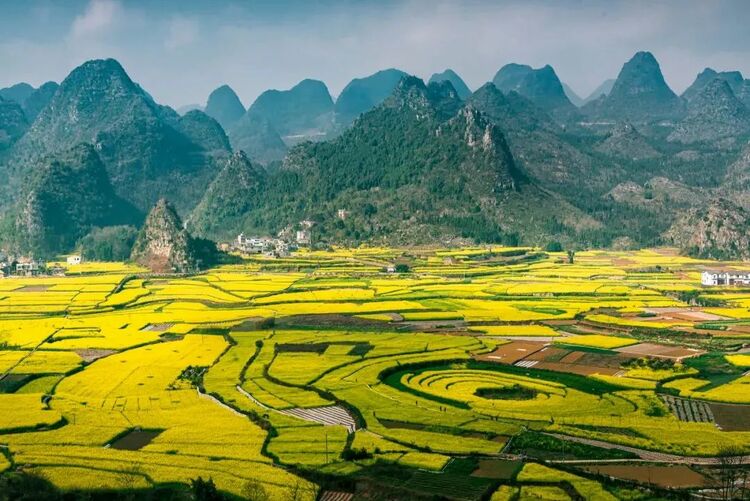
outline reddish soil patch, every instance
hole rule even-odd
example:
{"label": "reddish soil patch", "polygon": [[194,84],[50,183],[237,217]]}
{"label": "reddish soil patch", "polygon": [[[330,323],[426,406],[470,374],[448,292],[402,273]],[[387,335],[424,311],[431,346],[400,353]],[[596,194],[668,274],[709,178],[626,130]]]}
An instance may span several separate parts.
{"label": "reddish soil patch", "polygon": [[38,284],[40,285],[27,285],[13,291],[14,292],[42,292],[46,291],[50,289],[51,285]]}
{"label": "reddish soil patch", "polygon": [[661,345],[653,343],[640,343],[617,349],[618,352],[637,356],[646,356],[679,360],[700,355],[706,352],[701,350],[665,345]]}
{"label": "reddish soil patch", "polygon": [[706,312],[700,311],[684,311],[669,315],[676,319],[691,321],[713,321],[724,320],[728,317],[723,317],[718,315]]}
{"label": "reddish soil patch", "polygon": [[515,341],[501,346],[491,353],[482,355],[476,357],[478,360],[511,364],[523,359],[545,347],[547,343],[524,341]]}
{"label": "reddish soil patch", "polygon": [[612,260],[613,265],[618,266],[628,266],[637,264],[636,262],[630,259],[624,258],[617,258]]}
{"label": "reddish soil patch", "polygon": [[584,356],[584,352],[576,351],[572,352],[571,352],[560,360],[561,363],[568,363],[568,364],[577,362],[578,361]]}
{"label": "reddish soil patch", "polygon": [[611,476],[616,478],[635,481],[646,484],[651,484],[667,488],[681,488],[702,487],[708,484],[706,477],[685,465],[662,466],[640,465],[594,465],[583,467],[584,471]]}
{"label": "reddish soil patch", "polygon": [[82,350],[75,350],[75,353],[79,355],[85,362],[89,363],[117,352],[115,350],[97,349],[84,349]]}
{"label": "reddish soil patch", "polygon": [[570,352],[567,350],[548,346],[536,352],[527,357],[525,360],[530,361],[557,361],[566,356]]}
{"label": "reddish soil patch", "polygon": [[718,403],[708,403],[713,414],[715,423],[724,431],[750,431],[750,406],[746,405],[720,404]]}

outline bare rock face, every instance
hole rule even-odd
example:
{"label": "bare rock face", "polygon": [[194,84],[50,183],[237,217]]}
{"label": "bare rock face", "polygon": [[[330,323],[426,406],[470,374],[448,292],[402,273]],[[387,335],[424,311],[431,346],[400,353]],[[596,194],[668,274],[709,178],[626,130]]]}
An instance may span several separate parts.
{"label": "bare rock face", "polygon": [[726,199],[719,199],[713,201],[708,206],[692,209],[674,223],[664,236],[668,240],[679,247],[683,253],[695,257],[721,259],[737,259],[746,260],[750,259],[750,213],[737,204]]}
{"label": "bare rock face", "polygon": [[198,263],[193,249],[192,238],[184,228],[182,222],[174,208],[166,199],[160,199],[149,214],[141,230],[131,253],[131,259],[157,273],[186,272],[198,269]]}

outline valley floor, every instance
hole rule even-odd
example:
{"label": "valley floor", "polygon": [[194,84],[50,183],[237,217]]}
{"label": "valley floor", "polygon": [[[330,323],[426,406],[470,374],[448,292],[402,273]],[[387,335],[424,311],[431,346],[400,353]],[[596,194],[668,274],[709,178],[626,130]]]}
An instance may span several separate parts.
{"label": "valley floor", "polygon": [[[750,287],[701,287],[702,270],[745,270],[743,263],[704,261],[681,257],[670,249],[578,252],[571,263],[565,253],[544,253],[532,248],[481,247],[460,249],[337,249],[331,252],[300,252],[282,259],[252,257],[193,276],[155,277],[127,263],[88,263],[67,267],[65,277],[1,278],[0,282],[0,471],[37,474],[61,490],[133,490],[209,478],[226,494],[255,499],[358,499],[378,494],[393,498],[508,499],[669,499],[673,489],[714,490],[726,476],[726,463],[750,463],[750,351]],[[406,273],[387,272],[396,265]]]}

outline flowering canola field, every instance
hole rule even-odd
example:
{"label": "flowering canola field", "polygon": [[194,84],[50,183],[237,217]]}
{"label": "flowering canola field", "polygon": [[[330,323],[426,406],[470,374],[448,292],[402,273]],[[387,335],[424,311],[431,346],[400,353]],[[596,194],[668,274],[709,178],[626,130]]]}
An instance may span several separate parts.
{"label": "flowering canola field", "polygon": [[[423,472],[449,476],[454,459],[466,454],[497,457],[516,436],[534,431],[686,456],[711,456],[730,446],[750,453],[750,429],[722,429],[717,423],[680,421],[661,398],[668,394],[714,403],[750,404],[747,354],[735,352],[750,336],[750,290],[700,287],[701,269],[742,269],[741,263],[714,263],[680,257],[669,249],[626,252],[578,251],[572,264],[563,253],[543,253],[532,248],[476,248],[450,250],[365,248],[303,251],[282,259],[253,258],[188,277],[152,277],[126,264],[88,263],[62,277],[0,279],[0,470],[36,472],[62,489],[132,489],[210,477],[221,490],[240,496],[259,484],[269,499],[315,499],[323,485],[320,474],[366,477],[375,464],[387,463],[408,472],[405,489],[425,489]],[[557,489],[538,485],[553,471],[530,462],[519,475],[519,482],[534,481],[536,486],[502,486],[496,498],[525,489]],[[600,484],[568,473],[566,479],[579,495],[616,500]],[[497,489],[497,484],[469,481],[453,485],[457,499],[472,499]],[[393,263],[407,264],[408,273],[388,273]],[[129,437],[147,431],[146,443],[131,443]]]}

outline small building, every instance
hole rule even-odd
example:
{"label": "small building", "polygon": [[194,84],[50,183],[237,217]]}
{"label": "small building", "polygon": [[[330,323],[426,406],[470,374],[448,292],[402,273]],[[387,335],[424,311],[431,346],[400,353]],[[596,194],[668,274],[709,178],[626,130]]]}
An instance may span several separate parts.
{"label": "small building", "polygon": [[36,276],[44,273],[45,269],[45,265],[43,261],[39,261],[30,259],[21,259],[16,263],[16,267],[15,271],[17,276]]}
{"label": "small building", "polygon": [[737,285],[750,285],[750,272],[724,271],[703,271],[701,275],[701,284],[704,286],[721,286],[726,285],[730,286]]}
{"label": "small building", "polygon": [[338,219],[342,220],[342,221],[346,220],[350,212],[344,209],[338,209],[337,214]]}
{"label": "small building", "polygon": [[296,243],[300,245],[310,245],[311,241],[311,233],[309,229],[304,229],[296,231]]}
{"label": "small building", "polygon": [[82,259],[80,255],[70,255],[72,256],[68,256],[66,260],[68,265],[72,266],[81,264]]}

